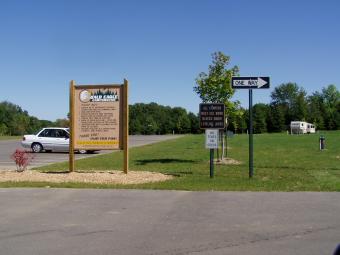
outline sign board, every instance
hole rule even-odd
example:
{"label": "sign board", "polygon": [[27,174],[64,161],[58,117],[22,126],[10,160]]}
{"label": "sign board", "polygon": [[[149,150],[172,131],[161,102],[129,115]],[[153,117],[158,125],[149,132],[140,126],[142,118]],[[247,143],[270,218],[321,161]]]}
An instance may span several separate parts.
{"label": "sign board", "polygon": [[74,101],[74,128],[75,132],[74,139],[74,149],[93,150],[110,150],[122,148],[121,128],[122,120],[122,87],[118,85],[108,85],[104,86],[75,86]]}
{"label": "sign board", "polygon": [[205,143],[205,148],[208,149],[217,149],[218,147],[218,133],[219,133],[218,129],[206,129],[205,132],[206,136]]}
{"label": "sign board", "polygon": [[214,103],[201,103],[199,106],[200,126],[201,129],[224,129],[225,127],[225,106],[224,104]]}
{"label": "sign board", "polygon": [[128,81],[125,79],[123,84],[113,85],[77,85],[73,79],[70,83],[70,139],[69,162],[69,168],[71,172],[75,170],[74,155],[74,150],[86,150],[90,151],[97,150],[113,150],[117,149],[124,150],[124,156],[123,161],[124,173],[128,173],[128,111]]}
{"label": "sign board", "polygon": [[260,89],[269,88],[270,84],[270,78],[268,77],[232,77],[232,88],[243,89]]}

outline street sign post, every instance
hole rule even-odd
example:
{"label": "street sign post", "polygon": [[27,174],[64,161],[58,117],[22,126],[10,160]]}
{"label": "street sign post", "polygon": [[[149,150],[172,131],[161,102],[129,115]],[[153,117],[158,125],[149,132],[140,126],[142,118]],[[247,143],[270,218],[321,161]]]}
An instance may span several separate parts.
{"label": "street sign post", "polygon": [[214,157],[214,149],[217,149],[218,147],[218,140],[219,130],[217,129],[206,129],[205,131],[206,137],[205,142],[207,150],[208,149],[210,149],[210,178],[213,178],[214,176],[214,167],[213,163]]}
{"label": "street sign post", "polygon": [[219,130],[225,128],[225,105],[221,103],[202,103],[199,105],[200,127],[202,129],[206,129],[206,148],[210,149],[210,177],[213,178],[214,174],[214,149],[218,149],[218,142]]}
{"label": "street sign post", "polygon": [[253,164],[253,114],[252,109],[253,95],[252,90],[255,89],[262,89],[269,88],[270,86],[270,77],[232,77],[231,84],[232,88],[237,89],[248,89],[249,91],[249,178],[252,178],[254,173]]}

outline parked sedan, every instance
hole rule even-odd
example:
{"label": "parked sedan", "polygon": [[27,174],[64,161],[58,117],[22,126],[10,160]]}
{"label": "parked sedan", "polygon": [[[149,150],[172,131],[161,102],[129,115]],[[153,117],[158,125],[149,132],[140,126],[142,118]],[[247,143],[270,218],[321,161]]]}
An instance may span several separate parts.
{"label": "parked sedan", "polygon": [[[47,151],[69,152],[69,138],[70,136],[68,128],[44,128],[35,135],[24,135],[21,144],[24,148],[31,148],[33,152],[38,153],[44,151],[49,152]],[[91,153],[94,151],[79,150],[79,153]]]}

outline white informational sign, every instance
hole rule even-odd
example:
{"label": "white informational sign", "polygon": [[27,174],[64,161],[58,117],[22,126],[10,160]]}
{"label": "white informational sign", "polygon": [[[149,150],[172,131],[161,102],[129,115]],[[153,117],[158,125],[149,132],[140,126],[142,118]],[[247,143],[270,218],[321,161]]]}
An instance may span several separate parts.
{"label": "white informational sign", "polygon": [[217,149],[218,147],[218,134],[219,130],[217,129],[206,129],[205,131],[206,137],[205,148],[208,149]]}

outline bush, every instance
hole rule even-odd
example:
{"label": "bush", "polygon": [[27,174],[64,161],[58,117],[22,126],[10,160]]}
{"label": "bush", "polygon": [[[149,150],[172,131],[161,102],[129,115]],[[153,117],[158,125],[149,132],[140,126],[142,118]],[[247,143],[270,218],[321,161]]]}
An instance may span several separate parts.
{"label": "bush", "polygon": [[11,159],[15,162],[17,169],[18,172],[23,172],[31,162],[34,158],[34,155],[30,154],[32,153],[27,152],[24,150],[16,149],[14,153],[11,155]]}

